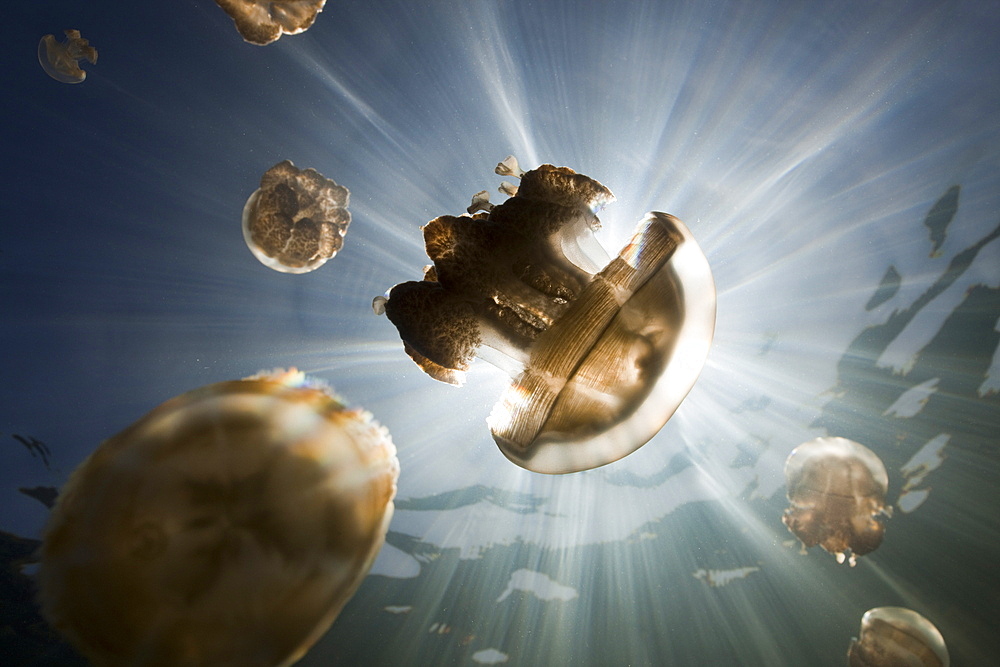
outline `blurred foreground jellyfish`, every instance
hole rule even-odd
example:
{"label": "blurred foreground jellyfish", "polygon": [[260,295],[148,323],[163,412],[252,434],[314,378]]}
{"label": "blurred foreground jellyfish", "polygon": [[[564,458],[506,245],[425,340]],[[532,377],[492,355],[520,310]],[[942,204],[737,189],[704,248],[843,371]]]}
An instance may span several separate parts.
{"label": "blurred foreground jellyfish", "polygon": [[294,369],[195,389],[164,403],[103,444],[73,474],[60,495],[44,536],[40,577],[41,605],[50,622],[96,665],[260,665],[290,665],[324,633],[365,576],[382,544],[392,514],[398,464],[389,434],[364,411],[347,409],[338,399]]}
{"label": "blurred foreground jellyfish", "polygon": [[78,61],[84,59],[95,65],[98,57],[97,49],[89,45],[89,41],[82,37],[79,30],[68,29],[64,31],[67,39],[63,42],[57,41],[54,35],[49,34],[42,37],[38,46],[38,58],[42,67],[49,76],[58,81],[73,84],[83,82],[88,74],[78,66]]}
{"label": "blurred foreground jellyfish", "polygon": [[950,659],[943,637],[935,626],[923,616],[912,610],[900,607],[879,607],[867,611],[862,618],[860,638],[852,641],[848,653],[850,667],[949,667]]}
{"label": "blurred foreground jellyfish", "polygon": [[877,455],[859,443],[840,437],[820,437],[802,444],[795,448],[787,458],[784,469],[790,506],[784,513],[783,522],[801,542],[804,549],[818,544],[843,564],[845,557],[851,566],[856,565],[856,557],[867,554],[878,548],[884,537],[884,519],[891,516],[892,507],[886,507],[884,502],[888,481],[886,469]]}
{"label": "blurred foreground jellyfish", "polygon": [[324,8],[326,0],[216,0],[216,2],[234,21],[238,31],[245,41],[257,45],[266,45],[277,40],[284,34],[292,35],[303,32],[313,25],[318,13]]}
{"label": "blurred foreground jellyfish", "polygon": [[631,240],[610,262],[592,233],[601,226],[595,212],[615,197],[602,184],[569,168],[545,165],[523,173],[512,156],[497,166],[497,174],[521,177],[520,186],[502,183],[500,191],[511,196],[503,203],[492,207],[484,191],[475,195],[467,217],[440,216],[422,227],[426,251],[435,264],[425,270],[424,280],[400,283],[372,303],[377,313],[384,312],[397,328],[409,356],[433,378],[460,386],[473,356],[479,356],[508,372],[513,380],[487,419],[494,438],[506,458],[529,470],[545,473],[566,473],[594,468],[620,459],[645,444],[666,423],[696,381],[709,350],[715,323],[715,288],[707,260],[686,227],[672,215],[652,212],[639,223]]}
{"label": "blurred foreground jellyfish", "polygon": [[349,203],[349,190],[310,168],[299,170],[290,160],[284,160],[266,171],[260,180],[260,188],[251,194],[245,205],[242,216],[243,239],[255,257],[266,266],[280,272],[291,273],[306,273],[319,268],[342,248],[351,217],[347,207]]}

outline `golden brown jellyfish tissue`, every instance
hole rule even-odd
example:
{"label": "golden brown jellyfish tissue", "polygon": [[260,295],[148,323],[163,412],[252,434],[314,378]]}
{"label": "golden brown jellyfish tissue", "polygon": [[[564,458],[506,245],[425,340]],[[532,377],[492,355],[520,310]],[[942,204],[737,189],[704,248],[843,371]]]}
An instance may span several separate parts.
{"label": "golden brown jellyfish tissue", "polygon": [[73,84],[83,82],[88,75],[79,65],[79,61],[84,59],[92,64],[96,64],[98,56],[97,49],[90,45],[88,40],[82,37],[79,30],[68,29],[64,31],[66,38],[64,42],[59,42],[54,35],[49,34],[42,37],[38,46],[38,59],[45,72],[54,79],[61,82]]}
{"label": "golden brown jellyfish tissue", "polygon": [[335,256],[342,248],[351,218],[348,208],[350,191],[311,168],[299,169],[289,160],[284,160],[267,170],[261,178],[260,187],[250,195],[243,210],[242,225],[244,240],[254,256],[266,266],[280,272],[297,274],[313,271]]}
{"label": "golden brown jellyfish tissue", "polygon": [[41,604],[50,622],[96,665],[274,666],[294,663],[325,632],[365,575],[382,545],[392,511],[399,466],[389,433],[362,410],[348,409],[326,389],[293,370],[205,386],[167,401],[103,444],[74,472],[59,497],[44,536],[40,574]]}
{"label": "golden brown jellyfish tissue", "polygon": [[913,610],[901,607],[879,607],[867,611],[862,618],[860,636],[851,643],[848,653],[849,667],[894,667],[898,666],[927,667],[950,667],[950,658],[943,637],[937,628],[926,618]]}
{"label": "golden brown jellyfish tissue", "polygon": [[877,455],[859,443],[840,437],[821,437],[799,445],[787,457],[784,469],[790,506],[783,515],[783,522],[806,548],[818,545],[836,556],[838,562],[848,561],[851,566],[856,565],[856,558],[874,551],[882,542],[885,530],[884,519],[891,516],[891,508],[885,505],[888,480],[886,469]]}
{"label": "golden brown jellyfish tissue", "polygon": [[292,35],[300,33],[312,26],[319,12],[323,10],[326,0],[216,0],[217,4],[232,18],[238,31],[246,42],[257,45],[266,45],[277,40],[284,34]]}
{"label": "golden brown jellyfish tissue", "polygon": [[494,438],[504,455],[523,468],[544,473],[563,473],[590,469],[619,459],[645,444],[669,419],[696,381],[711,345],[715,320],[715,289],[708,263],[688,229],[674,216],[653,211],[639,223],[629,243],[609,262],[593,234],[601,226],[596,212],[615,198],[604,185],[569,168],[546,164],[524,173],[511,156],[497,166],[497,174],[521,178],[519,185],[504,182],[499,189],[511,197],[498,206],[491,205],[485,192],[477,193],[467,216],[439,216],[422,228],[426,251],[432,262],[422,280],[399,283],[372,303],[377,313],[384,312],[397,328],[406,352],[427,374],[446,383],[461,384],[473,358],[479,356],[507,371],[513,380],[487,419]]}

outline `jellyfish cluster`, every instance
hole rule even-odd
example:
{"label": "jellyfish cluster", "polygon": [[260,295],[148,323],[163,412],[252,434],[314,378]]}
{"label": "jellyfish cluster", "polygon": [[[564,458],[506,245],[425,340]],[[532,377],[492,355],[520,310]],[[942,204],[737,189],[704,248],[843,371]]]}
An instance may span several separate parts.
{"label": "jellyfish cluster", "polygon": [[80,31],[75,29],[68,29],[64,31],[66,38],[63,42],[58,41],[53,34],[48,34],[42,37],[38,46],[38,59],[44,71],[52,78],[63,83],[75,84],[83,82],[88,74],[79,65],[79,60],[86,60],[92,64],[96,64],[98,56],[96,48],[90,45],[88,40],[82,37]]}
{"label": "jellyfish cluster", "polygon": [[[74,472],[53,505],[41,548],[40,601],[46,619],[96,665],[291,665],[325,633],[365,577],[383,543],[393,511],[399,465],[391,436],[365,410],[351,409],[325,385],[293,369],[204,386],[169,400],[99,446]],[[678,409],[701,373],[714,335],[717,296],[709,263],[688,228],[673,215],[652,211],[639,221],[626,245],[610,259],[594,235],[601,225],[597,213],[616,199],[606,186],[572,169],[547,164],[525,171],[511,155],[494,172],[520,181],[499,184],[506,201],[493,205],[486,190],[475,194],[465,216],[439,215],[420,229],[429,260],[420,279],[396,284],[372,303],[397,328],[405,353],[432,379],[460,386],[476,357],[493,364],[511,377],[486,422],[503,456],[533,473],[562,474],[588,470],[619,460],[650,441]],[[889,478],[881,459],[867,447],[842,437],[820,437],[795,447],[784,464],[789,506],[781,519],[805,550],[817,545],[851,566],[881,545],[892,509],[885,502]],[[266,171],[242,210],[242,235],[253,256],[272,270],[294,274],[314,271],[341,251],[350,221],[349,190],[317,172],[283,160]],[[949,654],[938,628],[915,611],[900,607],[877,607],[866,612],[847,656],[850,667],[949,667]],[[216,0],[247,43],[265,45],[310,28],[327,0]],[[97,62],[97,50],[76,30],[65,30],[65,42],[46,34],[38,44],[38,60],[49,77],[66,84],[87,79],[79,61]],[[21,439],[21,443],[48,462],[43,443]],[[938,247],[945,224],[935,220],[930,232]]]}
{"label": "jellyfish cluster", "polygon": [[[55,504],[44,537],[39,577],[43,610],[49,621],[95,664],[288,665],[300,658],[331,624],[367,572],[384,541],[392,511],[399,466],[390,436],[363,411],[349,409],[327,388],[292,369],[206,386],[168,401],[98,447],[72,475]],[[528,469],[551,474],[582,470],[620,459],[649,440],[672,415],[697,378],[712,339],[716,293],[707,261],[683,223],[666,213],[648,213],[620,253],[609,261],[592,233],[601,225],[595,213],[614,197],[603,185],[566,167],[546,165],[524,172],[508,157],[496,172],[521,178],[521,185],[502,184],[507,201],[494,207],[485,193],[476,194],[468,216],[436,218],[423,229],[427,250],[434,263],[420,280],[398,285],[374,303],[397,326],[409,356],[435,379],[460,385],[473,356],[483,356],[511,372],[512,383],[490,415],[489,426],[504,455]],[[243,237],[254,255],[268,267],[291,274],[314,270],[340,251],[349,222],[348,189],[286,159],[266,171],[243,210]]]}
{"label": "jellyfish cluster", "polygon": [[[803,549],[818,545],[835,556],[839,564],[846,561],[853,568],[859,557],[875,551],[882,543],[885,532],[885,520],[892,516],[892,508],[884,504],[889,482],[887,472],[881,459],[867,447],[843,437],[820,437],[801,444],[790,453],[784,467],[789,505],[782,517],[783,522],[802,544]],[[915,611],[900,607],[877,607],[866,612],[862,618],[860,637],[851,642],[848,653],[848,667],[948,667],[950,663],[943,637],[932,623]]]}
{"label": "jellyfish cluster", "polygon": [[390,434],[362,410],[348,409],[328,388],[293,370],[209,385],[169,400],[99,446],[74,472],[60,495],[45,531],[39,577],[42,606],[47,618],[96,665],[290,665],[325,632],[364,577],[383,543],[392,512],[399,466]]}
{"label": "jellyfish cluster", "polygon": [[243,210],[242,225],[244,240],[255,257],[266,266],[280,272],[289,273],[305,273],[317,269],[341,250],[351,217],[347,207],[349,203],[349,191],[311,168],[299,169],[289,160],[284,160],[267,170],[261,178],[260,187],[250,195]]}
{"label": "jellyfish cluster", "polygon": [[615,197],[600,183],[569,168],[546,164],[524,173],[511,156],[497,166],[496,173],[520,178],[519,186],[504,182],[499,190],[510,197],[503,204],[491,205],[485,192],[477,193],[467,215],[437,217],[422,228],[426,252],[433,262],[421,280],[398,283],[372,304],[396,326],[408,355],[433,379],[460,385],[474,357],[484,358],[511,374],[512,381],[487,419],[494,439],[507,459],[537,473],[567,473],[589,469],[618,460],[645,444],[670,418],[698,378],[713,336],[715,319],[715,289],[708,263],[688,229],[673,215],[649,212],[620,253],[608,262],[593,234],[601,226],[596,213]]}
{"label": "jellyfish cluster", "polygon": [[305,31],[314,23],[319,12],[323,10],[326,0],[215,0],[218,5],[232,18],[238,31],[246,42],[257,45],[267,45],[277,40],[283,35],[294,35]]}

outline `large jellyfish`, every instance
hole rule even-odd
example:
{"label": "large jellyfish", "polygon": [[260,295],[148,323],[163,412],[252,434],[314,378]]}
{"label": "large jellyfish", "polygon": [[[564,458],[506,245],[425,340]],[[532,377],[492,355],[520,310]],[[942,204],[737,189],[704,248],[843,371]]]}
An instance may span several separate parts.
{"label": "large jellyfish", "polygon": [[852,641],[848,653],[849,667],[894,667],[898,666],[927,667],[949,667],[950,658],[942,635],[932,623],[915,611],[900,607],[879,607],[867,611],[862,618],[860,638]]}
{"label": "large jellyfish", "polygon": [[257,45],[266,45],[277,40],[284,34],[298,34],[312,26],[319,12],[323,10],[326,0],[216,0],[217,4],[233,19],[238,31],[246,42]]}
{"label": "large jellyfish", "polygon": [[78,61],[84,59],[95,65],[98,57],[97,49],[89,45],[89,41],[82,37],[79,30],[69,29],[64,31],[67,39],[63,42],[57,41],[54,35],[49,34],[42,37],[38,46],[38,58],[42,67],[49,76],[58,81],[71,84],[83,82],[88,74],[79,67]]}
{"label": "large jellyfish", "polygon": [[400,283],[373,302],[376,312],[384,312],[400,332],[406,352],[427,373],[440,381],[461,384],[473,356],[479,356],[508,371],[513,380],[487,419],[494,438],[506,458],[525,468],[542,473],[565,473],[593,468],[622,458],[647,442],[670,418],[697,379],[711,343],[715,320],[715,287],[707,261],[686,227],[672,215],[652,212],[639,223],[630,242],[610,263],[593,234],[600,224],[595,212],[615,198],[604,185],[571,169],[546,164],[524,173],[511,156],[497,166],[497,174],[521,177],[519,187],[505,182],[500,189],[511,198],[493,207],[484,192],[475,195],[467,217],[441,216],[422,227],[426,250],[433,263],[422,280]]}
{"label": "large jellyfish", "polygon": [[347,207],[349,203],[349,190],[310,168],[299,170],[290,160],[284,160],[266,171],[260,180],[260,188],[252,193],[245,204],[242,216],[243,239],[255,257],[266,266],[280,272],[293,273],[305,273],[319,268],[342,248],[351,217]]}
{"label": "large jellyfish", "polygon": [[840,437],[821,437],[799,445],[788,456],[784,469],[790,506],[784,513],[783,522],[801,542],[804,549],[818,544],[842,563],[846,558],[851,566],[856,565],[856,558],[876,550],[884,538],[884,518],[891,516],[891,507],[886,507],[884,502],[888,481],[886,469],[877,455],[859,443]]}
{"label": "large jellyfish", "polygon": [[72,475],[59,497],[44,535],[40,579],[42,609],[51,623],[96,665],[272,666],[292,664],[324,633],[364,577],[381,546],[392,514],[398,464],[389,434],[364,411],[348,409],[324,387],[292,370],[210,385],[170,399],[101,445]]}

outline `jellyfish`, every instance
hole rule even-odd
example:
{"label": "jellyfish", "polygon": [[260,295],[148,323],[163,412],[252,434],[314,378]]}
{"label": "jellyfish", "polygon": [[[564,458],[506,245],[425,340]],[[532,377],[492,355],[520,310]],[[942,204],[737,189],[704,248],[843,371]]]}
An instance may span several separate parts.
{"label": "jellyfish", "polygon": [[861,622],[860,639],[853,639],[848,652],[849,667],[893,667],[900,665],[919,667],[949,667],[950,659],[943,637],[935,626],[923,616],[912,610],[900,607],[878,607],[865,612]]}
{"label": "jellyfish", "polygon": [[169,400],[99,446],[70,477],[57,502],[43,536],[39,576],[41,608],[50,622],[96,665],[291,665],[325,632],[364,577],[383,543],[392,510],[399,465],[389,433],[361,409],[348,409],[327,387],[292,369],[202,387]]}
{"label": "jellyfish", "polygon": [[69,29],[64,31],[67,40],[60,42],[51,33],[42,37],[38,46],[38,58],[42,67],[49,76],[58,81],[73,84],[83,82],[88,74],[78,66],[78,60],[85,59],[92,64],[96,64],[98,56],[96,48],[90,46],[88,40],[82,37],[79,30]]}
{"label": "jellyfish", "polygon": [[260,180],[260,188],[252,193],[245,204],[242,216],[243,239],[255,257],[267,267],[284,273],[305,273],[315,270],[337,254],[342,247],[351,218],[348,208],[349,190],[310,168],[299,170],[290,160],[283,160],[266,171]]}
{"label": "jellyfish", "polygon": [[513,379],[487,419],[494,440],[507,458],[530,471],[557,474],[590,469],[618,460],[645,444],[671,417],[698,378],[712,339],[715,320],[715,287],[707,261],[687,228],[675,216],[651,211],[638,225],[628,245],[610,262],[593,234],[601,226],[596,212],[615,199],[611,191],[595,180],[567,168],[546,164],[525,173],[511,156],[497,166],[496,173],[521,179],[519,185],[504,182],[500,190],[510,198],[494,207],[482,191],[474,197],[469,216],[440,216],[422,228],[426,251],[433,262],[420,281],[400,282],[372,302],[396,326],[408,355],[424,371],[439,381],[462,385],[473,357],[481,357],[507,372]]}
{"label": "jellyfish", "polygon": [[888,484],[886,469],[877,455],[859,443],[840,437],[820,437],[802,444],[795,448],[787,458],[784,469],[790,506],[783,515],[783,522],[800,541],[804,549],[818,544],[842,563],[847,559],[852,568],[856,563],[856,558],[876,550],[884,538],[884,519],[891,516],[892,508],[885,505],[884,500]]}
{"label": "jellyfish", "polygon": [[312,26],[319,12],[323,10],[326,0],[216,0],[217,4],[232,18],[238,31],[246,42],[257,45],[266,45],[277,40],[284,34],[294,35],[303,32]]}

